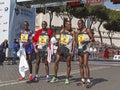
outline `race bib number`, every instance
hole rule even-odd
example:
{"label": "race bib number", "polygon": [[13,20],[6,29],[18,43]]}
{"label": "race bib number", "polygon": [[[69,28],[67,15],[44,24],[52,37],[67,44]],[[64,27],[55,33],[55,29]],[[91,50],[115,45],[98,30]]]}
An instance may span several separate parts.
{"label": "race bib number", "polygon": [[44,45],[47,43],[47,37],[45,36],[40,36],[39,39],[38,43]]}
{"label": "race bib number", "polygon": [[22,42],[27,42],[28,40],[28,34],[21,34],[21,38],[20,36]]}
{"label": "race bib number", "polygon": [[68,44],[69,40],[69,37],[65,36],[66,35],[61,35],[60,42],[60,43],[65,45]]}
{"label": "race bib number", "polygon": [[84,41],[85,39],[85,35],[84,34],[80,34],[79,36],[78,34],[78,42]]}

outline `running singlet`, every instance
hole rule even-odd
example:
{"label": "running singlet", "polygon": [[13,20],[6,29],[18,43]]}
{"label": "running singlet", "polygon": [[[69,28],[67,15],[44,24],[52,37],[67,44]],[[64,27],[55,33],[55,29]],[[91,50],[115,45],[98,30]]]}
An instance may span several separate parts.
{"label": "running singlet", "polygon": [[63,32],[60,37],[60,45],[63,45],[68,48],[71,53],[72,48],[72,44],[73,40],[72,36],[70,32]]}
{"label": "running singlet", "polygon": [[[21,43],[24,43],[22,44],[26,43],[30,43],[32,40],[31,35],[32,37],[31,32],[30,30],[26,31],[21,31],[20,39]],[[32,44],[28,44],[30,45],[25,46],[26,53],[30,54],[31,53],[32,53],[34,49]]]}
{"label": "running singlet", "polygon": [[26,31],[21,31],[20,39],[22,43],[26,43],[32,41],[30,40],[31,34],[30,30]]}
{"label": "running singlet", "polygon": [[47,32],[43,33],[41,31],[41,33],[38,39],[38,49],[42,49],[45,45],[47,47],[49,42],[49,38],[50,40],[48,33]]}
{"label": "running singlet", "polygon": [[77,37],[78,45],[78,49],[85,49],[83,48],[85,45],[85,48],[86,46],[85,51],[88,51],[90,47],[90,45],[91,44],[87,43],[82,44],[81,41],[88,41],[90,39],[87,32],[85,30],[84,32],[80,32]]}

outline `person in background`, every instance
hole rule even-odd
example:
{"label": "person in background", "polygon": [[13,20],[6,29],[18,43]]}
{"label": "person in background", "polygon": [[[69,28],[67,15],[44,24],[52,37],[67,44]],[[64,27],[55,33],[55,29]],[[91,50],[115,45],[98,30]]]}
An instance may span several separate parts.
{"label": "person in background", "polygon": [[2,65],[4,61],[6,59],[7,61],[8,57],[5,56],[7,56],[6,53],[7,52],[6,49],[8,49],[8,40],[6,38],[1,44],[0,46],[1,50],[0,54],[1,52],[1,61],[0,59]]}
{"label": "person in background", "polygon": [[[26,58],[28,62],[30,72],[29,79],[31,82],[33,80],[32,71],[32,55],[34,51],[34,47],[32,43],[33,36],[32,38],[33,34],[32,36],[33,32],[33,31],[29,29],[29,25],[28,21],[24,21],[23,26],[24,26],[24,30],[21,30],[20,33],[20,43],[22,43],[22,45],[25,49],[26,54],[27,58]],[[20,81],[25,79],[25,77],[20,76],[19,79]]]}
{"label": "person in background", "polygon": [[104,51],[104,58],[107,59],[109,58],[109,50],[107,46]]}
{"label": "person in background", "polygon": [[54,36],[52,37],[50,43],[51,41],[51,54],[52,54],[51,58],[53,62],[56,60],[56,55],[58,47],[57,43],[58,45],[58,41],[57,40]]}
{"label": "person in background", "polygon": [[50,48],[50,42],[52,35],[52,30],[48,28],[47,27],[47,22],[46,21],[42,21],[42,25],[41,23],[42,28],[36,31],[36,33],[33,39],[33,41],[36,53],[36,58],[35,71],[35,75],[33,79],[33,81],[38,82],[39,81],[38,77],[38,73],[39,69],[40,59],[42,59],[45,65],[46,75],[46,82],[49,82],[50,81],[49,72],[49,64],[47,59],[48,53],[48,48]]}
{"label": "person in background", "polygon": [[17,51],[19,50],[20,46],[18,39],[14,39],[13,46],[13,54],[12,65],[17,64],[16,60],[17,58]]}

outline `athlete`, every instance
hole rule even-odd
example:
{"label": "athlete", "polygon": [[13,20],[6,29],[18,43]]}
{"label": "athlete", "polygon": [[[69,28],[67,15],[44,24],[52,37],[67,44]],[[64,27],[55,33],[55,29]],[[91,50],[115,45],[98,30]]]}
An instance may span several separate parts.
{"label": "athlete", "polygon": [[44,60],[46,73],[46,81],[49,82],[50,81],[49,72],[49,67],[47,59],[48,51],[47,53],[48,49],[49,47],[50,49],[50,40],[52,36],[52,30],[47,28],[47,23],[48,22],[44,21],[42,23],[42,28],[38,30],[37,31],[34,37],[33,42],[36,43],[36,48],[35,46],[36,50],[36,58],[35,73],[37,75],[35,75],[33,80],[35,81],[39,81],[38,76],[39,66],[41,57],[43,60]]}
{"label": "athlete", "polygon": [[[26,54],[29,67],[30,72],[29,79],[31,82],[33,80],[32,71],[32,53],[34,52],[34,48],[32,42],[32,37],[33,31],[28,28],[29,26],[29,25],[28,21],[24,21],[23,26],[24,26],[24,30],[21,30],[20,33],[20,41],[22,44],[22,45],[25,49]],[[22,80],[26,78],[21,76],[20,75],[19,80]]]}
{"label": "athlete", "polygon": [[[89,56],[90,46],[91,42],[95,41],[94,40],[93,34],[92,34],[91,30],[85,27],[85,24],[83,20],[78,20],[78,25],[77,36],[77,40],[76,38],[77,42],[78,52],[78,56],[80,64],[80,71],[81,79],[79,84],[85,84],[87,88],[88,87],[91,85],[90,76],[90,72],[88,64],[88,60]],[[86,78],[87,78],[85,81],[84,73],[85,72],[86,72]],[[85,69],[85,71],[83,70]]]}
{"label": "athlete", "polygon": [[71,70],[71,56],[73,55],[74,47],[74,38],[75,34],[72,30],[71,32],[71,22],[69,21],[65,21],[64,30],[63,28],[60,32],[60,37],[58,49],[56,56],[56,60],[54,66],[54,75],[51,81],[51,83],[53,83],[57,81],[58,79],[57,74],[59,62],[61,60],[61,56],[62,57],[66,59],[67,69],[66,73],[68,73],[66,75],[65,84],[69,84],[70,83],[69,79]]}

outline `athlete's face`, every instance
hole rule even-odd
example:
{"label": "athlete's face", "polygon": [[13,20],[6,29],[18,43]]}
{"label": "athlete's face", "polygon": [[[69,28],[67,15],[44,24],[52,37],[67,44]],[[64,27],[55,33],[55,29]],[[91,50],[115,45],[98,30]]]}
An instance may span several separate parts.
{"label": "athlete's face", "polygon": [[25,21],[23,25],[25,30],[27,30],[29,25],[28,25],[27,21],[26,23]]}
{"label": "athlete's face", "polygon": [[66,30],[70,30],[71,26],[71,22],[66,22],[65,24],[65,28]]}
{"label": "athlete's face", "polygon": [[78,21],[78,28],[81,29],[84,27],[84,23],[82,21]]}
{"label": "athlete's face", "polygon": [[47,23],[46,22],[42,22],[42,28],[45,29],[46,29],[47,25]]}

